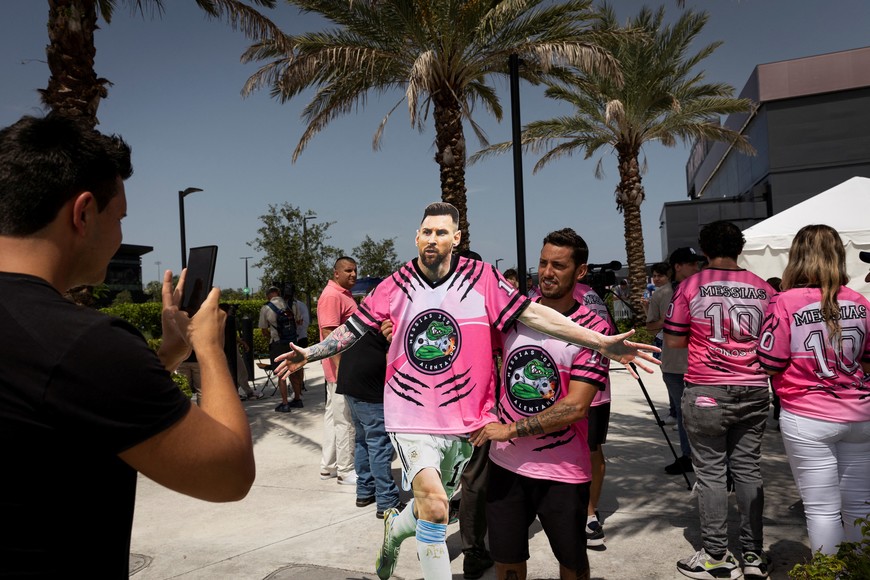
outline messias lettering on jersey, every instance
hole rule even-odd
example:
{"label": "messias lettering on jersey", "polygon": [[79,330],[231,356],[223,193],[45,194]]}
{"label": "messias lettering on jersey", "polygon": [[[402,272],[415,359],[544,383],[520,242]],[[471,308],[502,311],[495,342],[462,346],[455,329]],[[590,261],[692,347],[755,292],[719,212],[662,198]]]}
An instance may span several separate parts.
{"label": "messias lettering on jersey", "polygon": [[733,286],[712,284],[699,287],[701,297],[715,296],[716,297],[724,297],[755,300],[767,300],[768,296],[766,290],[749,286]]}
{"label": "messias lettering on jersey", "polygon": [[[794,322],[795,326],[801,326],[805,324],[819,323],[825,321],[825,316],[819,308],[809,308],[793,313]],[[855,319],[866,319],[866,306],[858,304],[849,304],[843,305],[839,308],[839,314],[838,318],[842,320]]]}

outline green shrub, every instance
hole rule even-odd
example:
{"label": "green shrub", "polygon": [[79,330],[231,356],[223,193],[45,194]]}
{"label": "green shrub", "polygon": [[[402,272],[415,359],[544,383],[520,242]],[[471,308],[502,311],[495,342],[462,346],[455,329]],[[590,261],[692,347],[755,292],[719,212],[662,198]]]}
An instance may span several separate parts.
{"label": "green shrub", "polygon": [[188,380],[186,376],[176,373],[172,373],[171,376],[172,379],[181,391],[189,398],[193,398],[193,392]]}
{"label": "green shrub", "polygon": [[798,564],[788,573],[789,578],[797,580],[864,580],[870,578],[870,520],[864,518],[856,520],[856,524],[860,526],[862,531],[862,540],[858,542],[844,542],[839,545],[837,553],[832,555],[824,555],[818,550],[809,562]]}
{"label": "green shrub", "polygon": [[131,303],[127,304],[117,304],[101,309],[101,311],[113,316],[123,319],[135,327],[147,338],[158,338],[162,336],[161,314],[162,310],[162,304],[153,302],[135,304]]}

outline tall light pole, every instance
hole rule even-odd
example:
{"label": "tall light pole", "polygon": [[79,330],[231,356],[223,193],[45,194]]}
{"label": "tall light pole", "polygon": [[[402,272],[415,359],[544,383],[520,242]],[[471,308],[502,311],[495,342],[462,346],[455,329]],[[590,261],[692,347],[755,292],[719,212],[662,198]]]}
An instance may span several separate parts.
{"label": "tall light pole", "polygon": [[499,258],[495,260],[495,267],[498,271],[499,267],[499,262],[504,260],[501,258]]}
{"label": "tall light pole", "polygon": [[181,243],[181,259],[182,269],[187,267],[187,254],[185,228],[184,197],[192,193],[203,191],[201,188],[189,187],[184,190],[178,192],[179,200],[180,233]]}
{"label": "tall light pole", "polygon": [[158,284],[162,279],[162,277],[160,267],[162,262],[160,261],[155,261],[155,263],[157,267],[157,278]]}
{"label": "tall light pole", "polygon": [[239,258],[245,260],[245,282],[244,291],[245,295],[249,297],[251,293],[248,283],[248,260],[254,258],[250,256],[242,257]]}
{"label": "tall light pole", "polygon": [[[308,219],[315,219],[317,218],[316,214],[310,214],[303,217],[303,244],[305,255],[306,260],[308,260],[307,223]],[[311,300],[311,296],[310,279],[306,284],[307,307],[310,313],[312,307]]]}

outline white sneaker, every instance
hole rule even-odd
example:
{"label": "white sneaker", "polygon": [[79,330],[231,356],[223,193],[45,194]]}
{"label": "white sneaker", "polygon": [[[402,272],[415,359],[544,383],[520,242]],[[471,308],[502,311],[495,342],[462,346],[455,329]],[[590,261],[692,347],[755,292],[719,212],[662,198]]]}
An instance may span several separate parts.
{"label": "white sneaker", "polygon": [[334,469],[321,469],[320,474],[320,479],[325,480],[337,477],[337,471]]}
{"label": "white sneaker", "polygon": [[340,485],[356,485],[358,477],[355,472],[351,472],[348,474],[343,476],[338,474],[337,479],[337,483]]}

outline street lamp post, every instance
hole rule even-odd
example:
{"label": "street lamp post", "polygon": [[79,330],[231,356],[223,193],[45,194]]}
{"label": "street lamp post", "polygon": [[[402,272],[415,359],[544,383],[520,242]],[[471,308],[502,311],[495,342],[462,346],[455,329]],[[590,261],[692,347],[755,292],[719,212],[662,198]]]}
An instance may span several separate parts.
{"label": "street lamp post", "polygon": [[[303,245],[306,261],[309,258],[308,253],[307,228],[307,221],[310,219],[315,219],[317,218],[316,214],[311,214],[303,217]],[[306,284],[307,307],[310,313],[312,307],[311,300],[311,296],[310,279]]]}
{"label": "street lamp post", "polygon": [[244,290],[245,294],[249,297],[251,293],[248,283],[249,279],[248,278],[248,260],[254,258],[250,256],[242,257],[239,258],[245,260],[245,283]]}
{"label": "street lamp post", "polygon": [[185,229],[184,198],[191,193],[203,191],[201,188],[189,187],[184,190],[178,192],[179,198],[180,237],[181,239],[181,259],[182,269],[186,268],[187,264],[187,255]]}
{"label": "street lamp post", "polygon": [[499,258],[495,260],[495,267],[497,271],[499,268],[499,262],[504,260],[501,258]]}
{"label": "street lamp post", "polygon": [[155,261],[155,263],[157,267],[157,279],[158,283],[162,281],[162,276],[160,268],[162,262],[160,261]]}

